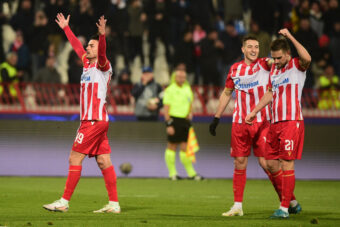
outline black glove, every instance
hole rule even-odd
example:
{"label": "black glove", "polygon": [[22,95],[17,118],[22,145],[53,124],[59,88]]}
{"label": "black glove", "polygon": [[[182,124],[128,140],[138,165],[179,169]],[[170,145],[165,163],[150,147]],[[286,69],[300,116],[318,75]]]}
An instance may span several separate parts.
{"label": "black glove", "polygon": [[216,117],[215,116],[212,122],[209,127],[209,131],[212,136],[216,136],[216,129],[219,123],[219,121],[220,119]]}

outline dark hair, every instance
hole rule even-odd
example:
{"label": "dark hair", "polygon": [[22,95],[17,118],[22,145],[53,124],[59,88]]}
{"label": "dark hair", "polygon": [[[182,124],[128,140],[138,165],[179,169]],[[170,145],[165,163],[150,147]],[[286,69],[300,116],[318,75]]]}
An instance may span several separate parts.
{"label": "dark hair", "polygon": [[99,34],[95,34],[91,36],[90,39],[91,40],[95,40],[99,41]]}
{"label": "dark hair", "polygon": [[250,35],[246,35],[248,36],[243,37],[242,41],[242,45],[244,45],[246,41],[251,40],[259,41],[258,40],[255,36]]}
{"label": "dark hair", "polygon": [[290,53],[290,47],[288,41],[284,38],[280,38],[275,40],[271,43],[270,49],[271,47],[271,51],[276,51],[283,50],[281,51],[286,52]]}

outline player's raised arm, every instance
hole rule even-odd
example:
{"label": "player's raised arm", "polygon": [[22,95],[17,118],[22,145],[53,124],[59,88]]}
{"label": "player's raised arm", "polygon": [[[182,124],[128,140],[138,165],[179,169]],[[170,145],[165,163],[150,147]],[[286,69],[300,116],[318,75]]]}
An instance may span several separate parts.
{"label": "player's raised arm", "polygon": [[62,13],[58,13],[57,16],[57,17],[55,20],[61,29],[63,29],[68,39],[76,53],[77,53],[78,57],[82,59],[82,62],[86,53],[81,42],[79,41],[71,30],[69,26],[70,15],[68,15],[66,19]]}
{"label": "player's raised arm", "polygon": [[96,24],[98,29],[99,36],[98,51],[98,63],[99,69],[103,71],[107,71],[108,70],[110,66],[109,67],[108,61],[106,55],[106,46],[105,33],[106,21],[107,21],[104,17],[102,15]]}
{"label": "player's raised arm", "polygon": [[279,33],[280,34],[287,38],[292,42],[296,49],[298,53],[299,57],[300,64],[303,69],[307,69],[309,66],[311,62],[311,57],[307,50],[292,36],[288,29],[285,28],[280,30]]}

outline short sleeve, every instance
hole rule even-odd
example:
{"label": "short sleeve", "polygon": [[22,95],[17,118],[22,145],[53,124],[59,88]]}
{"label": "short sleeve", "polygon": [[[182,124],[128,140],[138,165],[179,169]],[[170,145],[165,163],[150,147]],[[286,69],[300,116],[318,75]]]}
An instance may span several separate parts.
{"label": "short sleeve", "polygon": [[271,59],[267,57],[263,57],[265,58],[260,58],[259,60],[259,64],[261,65],[264,70],[269,71],[270,71],[270,66],[268,65],[268,61]]}
{"label": "short sleeve", "polygon": [[269,74],[269,78],[267,86],[266,85],[267,91],[272,91],[272,85],[271,78],[274,73],[275,69],[275,65],[273,64],[272,66]]}
{"label": "short sleeve", "polygon": [[304,69],[300,64],[299,58],[293,58],[293,62],[296,67],[299,71],[305,72],[307,69]]}
{"label": "short sleeve", "polygon": [[171,88],[170,86],[166,88],[164,92],[163,100],[163,104],[166,105],[170,105],[171,103],[172,96],[171,93]]}
{"label": "short sleeve", "polygon": [[230,89],[228,90],[233,90],[235,85],[234,84],[233,80],[232,80],[231,76],[233,73],[233,72],[235,69],[234,65],[230,68],[225,84],[225,88]]}

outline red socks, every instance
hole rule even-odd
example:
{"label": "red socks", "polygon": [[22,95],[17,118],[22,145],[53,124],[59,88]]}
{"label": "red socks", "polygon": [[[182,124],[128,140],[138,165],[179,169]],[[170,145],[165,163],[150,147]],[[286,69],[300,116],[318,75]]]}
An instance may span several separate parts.
{"label": "red socks", "polygon": [[[286,170],[288,171],[283,171],[282,180],[282,197],[281,206],[284,207],[288,208],[293,197],[293,193],[295,186],[295,171],[293,170]],[[295,197],[294,198],[295,200]]]}
{"label": "red socks", "polygon": [[242,170],[240,170],[234,169],[233,183],[234,201],[235,202],[242,202],[243,200],[243,195],[246,182],[246,169]]}
{"label": "red socks", "polygon": [[282,199],[281,200],[282,194],[282,171],[280,168],[280,170],[274,173],[269,173],[271,172],[267,171],[266,172],[274,187],[276,192],[277,192],[280,202]]}
{"label": "red socks", "polygon": [[[279,197],[280,203],[282,200],[282,176],[283,172],[280,168],[280,170],[274,173],[270,173],[269,171],[265,171],[267,174],[275,189]],[[296,200],[294,193],[293,192],[291,199],[292,200]]]}
{"label": "red socks", "polygon": [[118,202],[117,189],[116,180],[116,176],[113,165],[105,169],[101,171],[103,172],[102,173],[104,178],[105,183],[109,198],[109,202],[110,201]]}
{"label": "red socks", "polygon": [[64,193],[62,197],[62,198],[69,201],[72,195],[79,180],[81,175],[82,166],[71,166],[73,165],[69,166],[69,172],[65,187]]}

